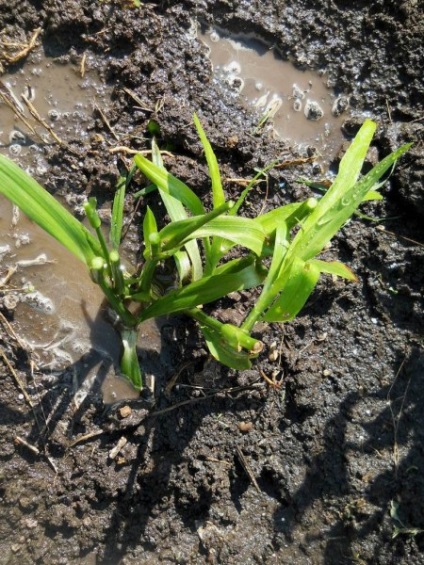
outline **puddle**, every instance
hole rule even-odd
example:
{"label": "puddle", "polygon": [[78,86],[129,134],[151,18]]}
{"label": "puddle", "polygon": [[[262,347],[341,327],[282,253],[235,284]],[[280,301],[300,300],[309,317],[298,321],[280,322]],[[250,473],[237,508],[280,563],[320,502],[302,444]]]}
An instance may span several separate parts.
{"label": "puddle", "polygon": [[[70,64],[61,64],[54,60],[43,57],[40,51],[32,56],[31,62],[27,62],[22,69],[12,74],[6,74],[1,77],[0,90],[0,152],[13,159],[28,170],[32,175],[35,171],[38,177],[47,171],[47,164],[44,158],[43,146],[58,142],[56,138],[65,141],[70,137],[83,139],[89,136],[88,130],[93,122],[93,113],[97,105],[107,114],[107,106],[110,101],[111,87],[103,85],[100,81],[95,70],[89,70],[91,61],[90,56],[85,63],[86,70],[81,77],[81,67]],[[41,119],[35,119],[23,97],[25,97]],[[18,111],[13,111],[4,99],[4,95]],[[46,127],[41,124],[40,120],[44,122]]]}
{"label": "puddle", "polygon": [[[37,363],[41,368],[58,371],[77,363],[87,376],[80,392],[80,396],[93,387],[100,372],[103,398],[106,403],[125,398],[137,398],[138,394],[125,379],[116,379],[114,367],[118,365],[120,353],[120,341],[114,330],[104,302],[104,297],[99,287],[92,282],[83,264],[53,239],[21,214],[17,215],[8,201],[0,196],[0,257],[1,265],[0,280],[5,276],[9,268],[18,267],[3,293],[3,303],[14,312],[14,329],[18,336],[29,344],[36,357]],[[140,340],[141,354],[160,353],[161,338],[160,325],[150,320],[140,327]]]}
{"label": "puddle", "polygon": [[313,145],[318,150],[324,166],[335,157],[343,141],[341,126],[347,115],[349,101],[347,97],[336,97],[334,93],[326,87],[325,78],[314,72],[297,70],[292,63],[285,61],[272,49],[259,40],[245,35],[228,35],[225,31],[210,28],[207,32],[199,33],[199,37],[210,49],[210,57],[216,78],[226,83],[236,95],[241,96],[250,107],[257,110],[261,117],[268,115],[276,134],[282,139],[301,149]]}
{"label": "puddle", "polygon": [[[120,342],[108,315],[101,290],[91,280],[83,264],[59,244],[20,213],[18,218],[10,203],[1,197],[0,202],[0,260],[1,264],[0,279],[5,276],[9,268],[17,266],[17,270],[4,289],[2,302],[15,312],[13,326],[18,336],[31,347],[40,368],[58,371],[75,364],[87,376],[76,396],[80,403],[89,390],[101,385],[104,402],[108,403],[124,398],[137,398],[138,394],[125,379],[116,379],[114,367],[118,365],[120,352]],[[159,353],[161,340],[160,327],[153,321],[149,321],[140,328],[140,345],[143,351]]]}
{"label": "puddle", "polygon": [[[3,295],[3,303],[14,311],[14,329],[18,336],[29,344],[34,353],[38,366],[54,372],[74,365],[77,382],[85,375],[84,383],[75,382],[75,401],[80,404],[89,391],[101,387],[104,402],[108,403],[125,398],[136,398],[138,394],[125,379],[116,377],[114,367],[119,365],[120,341],[108,318],[102,292],[91,280],[83,264],[1,197],[0,202],[0,279],[4,278],[9,268],[17,267],[17,271],[10,280]],[[54,135],[65,141],[70,137],[83,139],[89,135],[88,131],[93,122],[93,113],[97,104],[104,112],[110,99],[111,88],[100,84],[96,71],[88,71],[82,78],[80,67],[70,64],[64,65],[46,58],[39,52],[19,72],[1,76],[0,89],[10,100],[26,122],[25,124],[0,96],[0,152],[11,158],[30,173],[40,176],[48,172],[44,152],[47,145],[57,142]],[[143,349],[160,351],[160,328],[150,320],[140,332],[143,337]],[[47,128],[34,118],[21,95],[26,96]],[[85,65],[90,68],[90,58]]]}

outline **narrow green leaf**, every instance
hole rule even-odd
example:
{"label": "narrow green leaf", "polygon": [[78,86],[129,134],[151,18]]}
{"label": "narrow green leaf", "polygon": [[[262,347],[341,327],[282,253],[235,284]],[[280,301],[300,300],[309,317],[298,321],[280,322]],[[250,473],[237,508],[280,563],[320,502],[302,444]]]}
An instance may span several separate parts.
{"label": "narrow green leaf", "polygon": [[140,316],[139,320],[140,322],[150,318],[182,311],[212,302],[232,292],[251,288],[257,286],[262,283],[264,277],[262,272],[255,265],[251,265],[238,272],[230,274],[212,276],[203,278],[179,289],[170,292],[145,309]]}
{"label": "narrow green leaf", "polygon": [[276,230],[273,247],[272,258],[270,266],[265,278],[262,290],[259,297],[255,302],[251,310],[242,325],[243,330],[250,332],[256,323],[275,300],[286,280],[288,273],[281,273],[288,247],[288,237],[289,235],[287,226],[283,222]]}
{"label": "narrow green leaf", "polygon": [[147,206],[145,215],[143,221],[143,239],[145,244],[145,248],[144,255],[145,259],[152,258],[152,251],[151,240],[150,238],[152,234],[158,234],[157,222],[153,213],[149,206]]}
{"label": "narrow green leaf", "polygon": [[[158,185],[159,191],[163,202],[172,222],[187,219],[188,215],[183,205],[183,202],[175,196],[174,187],[177,191],[179,186],[172,185],[172,189],[164,190]],[[192,275],[192,280],[199,280],[203,275],[203,266],[198,246],[196,241],[191,241],[186,244],[185,248],[191,261]],[[153,165],[157,167],[160,171],[166,171],[164,167],[159,149],[154,139],[152,145],[152,151]],[[186,189],[182,188],[187,192],[187,198],[194,197],[194,202],[198,201],[195,208],[199,212],[191,212],[201,214],[205,213],[203,206],[197,196],[183,183],[179,182]]]}
{"label": "narrow green leaf", "polygon": [[213,207],[216,208],[223,205],[225,202],[225,195],[222,186],[218,163],[214,152],[210,143],[196,114],[194,114],[193,119],[201,142],[204,149],[212,184]]}
{"label": "narrow green leaf", "polygon": [[231,207],[231,203],[225,203],[210,212],[199,216],[195,216],[182,220],[173,222],[169,224],[159,232],[160,237],[163,245],[163,250],[167,250],[181,245],[184,240],[188,241],[196,231],[203,227],[207,227],[217,217],[225,213]]}
{"label": "narrow green leaf", "polygon": [[400,156],[409,148],[410,144],[405,145],[388,156],[379,163],[365,176],[358,183],[356,180],[360,170],[375,128],[375,124],[369,120],[366,120],[342,160],[339,172],[332,186],[321,199],[315,209],[306,219],[294,240],[290,249],[290,257],[299,257],[306,260],[314,257],[321,252],[323,248],[352,215],[367,193]]}
{"label": "narrow green leaf", "polygon": [[369,191],[368,191],[362,200],[362,202],[371,201],[379,201],[383,200],[383,197],[380,192],[379,192],[375,190],[371,190]]}
{"label": "narrow green leaf", "polygon": [[[259,256],[261,255],[265,237],[264,231],[260,225],[255,220],[247,218],[227,216],[222,216],[212,220],[207,224],[194,232],[190,235],[190,239],[201,238],[212,236],[219,236],[225,233],[225,239],[231,242],[230,248],[235,245],[239,245],[249,249]],[[225,249],[227,252],[228,248],[226,245]]]}
{"label": "narrow green leaf", "polygon": [[121,241],[123,222],[124,205],[125,201],[126,185],[127,179],[122,175],[119,179],[115,193],[113,202],[110,233],[110,242],[114,249],[118,251]]}
{"label": "narrow green leaf", "polygon": [[84,263],[89,265],[94,257],[101,254],[100,245],[96,238],[52,196],[32,178],[15,164],[4,156],[0,155],[0,192],[17,206],[33,221],[58,241]]}
{"label": "narrow green leaf", "polygon": [[269,309],[268,309],[262,319],[268,322],[285,322],[293,320],[305,304],[310,295],[314,289],[319,279],[320,271],[318,267],[311,262],[305,262],[296,257],[293,261],[288,279],[281,294]]}
{"label": "narrow green leaf", "polygon": [[349,267],[342,263],[337,261],[328,262],[320,260],[314,259],[310,259],[309,263],[317,267],[321,273],[329,274],[344,278],[351,281],[357,282],[359,280],[355,274]]}
{"label": "narrow green leaf", "polygon": [[314,198],[308,198],[305,202],[289,204],[275,209],[262,215],[257,217],[255,221],[259,222],[263,227],[267,235],[271,233],[284,223],[287,227],[289,231],[301,222],[317,207],[318,201]]}
{"label": "narrow green leaf", "polygon": [[130,380],[135,389],[140,390],[143,388],[143,380],[137,353],[137,345],[138,331],[133,328],[125,328],[121,330],[121,337],[123,348],[123,352],[120,364],[121,373]]}
{"label": "narrow green leaf", "polygon": [[[256,261],[256,257],[250,254],[244,257],[231,260],[217,267],[214,274],[217,275],[226,274],[230,274],[238,272],[248,266],[253,265]],[[256,268],[261,269],[260,263]],[[264,276],[266,271],[263,272]]]}
{"label": "narrow green leaf", "polygon": [[200,200],[188,186],[176,177],[175,177],[164,168],[158,166],[150,161],[142,155],[140,153],[134,157],[134,161],[143,174],[152,182],[157,185],[160,190],[172,196],[183,204],[195,215],[202,215],[205,211],[203,205]]}
{"label": "narrow green leaf", "polygon": [[191,269],[191,263],[189,258],[187,252],[183,251],[177,251],[173,257],[177,268],[179,279],[181,285],[190,283]]}
{"label": "narrow green leaf", "polygon": [[229,344],[224,341],[221,335],[210,328],[201,325],[200,328],[204,336],[208,348],[212,356],[221,363],[226,366],[238,370],[250,369],[251,365],[251,359],[253,356],[245,351],[239,351],[229,346]]}

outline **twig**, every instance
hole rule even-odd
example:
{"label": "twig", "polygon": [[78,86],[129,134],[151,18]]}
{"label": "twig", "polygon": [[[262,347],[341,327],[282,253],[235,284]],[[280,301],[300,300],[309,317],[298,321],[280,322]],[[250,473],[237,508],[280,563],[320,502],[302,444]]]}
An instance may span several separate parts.
{"label": "twig", "polygon": [[18,336],[11,325],[5,317],[1,311],[0,314],[0,320],[3,325],[8,333],[9,337],[12,337],[23,350],[27,350],[27,343]]}
{"label": "twig", "polygon": [[16,265],[14,266],[9,266],[6,275],[1,279],[0,280],[0,288],[4,287],[10,280],[17,270],[17,266]]}
{"label": "twig", "polygon": [[235,387],[224,389],[220,389],[211,394],[200,397],[194,398],[179,402],[175,404],[164,409],[158,410],[151,413],[150,416],[156,416],[164,414],[186,405],[196,403],[205,400],[210,399],[220,394],[232,393],[252,389],[259,388],[263,385],[260,383],[252,383],[254,384]]}
{"label": "twig", "polygon": [[45,128],[55,141],[61,145],[63,145],[63,142],[57,135],[48,123],[44,120],[41,117],[33,105],[25,94],[22,94],[22,99],[28,108],[28,109],[32,116],[41,126]]}
{"label": "twig", "polygon": [[28,121],[23,113],[23,108],[11,90],[0,80],[0,97],[5,103],[14,113],[17,118],[29,129],[31,133],[38,136],[44,142],[45,140],[38,133]]}
{"label": "twig", "polygon": [[113,129],[108,119],[105,114],[102,110],[98,105],[94,105],[94,109],[98,111],[101,118],[106,127],[109,131],[116,141],[119,141],[119,138]]}
{"label": "twig", "polygon": [[393,382],[388,392],[387,400],[392,418],[394,433],[393,458],[395,466],[396,472],[397,473],[399,463],[398,434],[399,424],[403,411],[403,409],[407,393],[410,385],[411,380],[410,378],[408,382],[404,394],[402,398],[402,402],[397,416],[396,417],[392,408],[392,402],[390,397],[394,386],[404,366],[406,359],[406,355],[400,365]]}
{"label": "twig", "polygon": [[191,361],[187,361],[189,362],[184,363],[182,367],[180,369],[169,381],[165,387],[164,392],[166,397],[169,397],[170,394],[175,385],[178,379],[183,372],[188,367],[194,362]]}
{"label": "twig", "polygon": [[13,377],[19,389],[23,395],[34,415],[35,420],[38,428],[40,429],[40,427],[34,406],[31,399],[29,395],[25,389],[21,380],[17,374],[13,367],[7,358],[2,348],[0,348],[0,355],[3,359],[3,360]]}
{"label": "twig", "polygon": [[[140,154],[145,155],[150,155],[152,152],[152,150],[140,150],[132,149],[128,147],[124,146],[116,146],[118,147],[113,147],[108,150],[111,153],[116,153],[120,152],[132,155]],[[160,151],[161,155],[164,155],[173,158],[174,156],[171,152],[167,151]]]}
{"label": "twig", "polygon": [[317,159],[316,155],[311,157],[303,158],[299,158],[291,160],[285,161],[281,163],[275,165],[274,168],[278,169],[287,167],[292,166],[313,162]]}
{"label": "twig", "polygon": [[375,228],[376,229],[382,232],[387,234],[398,238],[398,239],[402,239],[419,246],[424,248],[424,243],[417,241],[405,236],[399,235],[394,232],[387,230],[384,225],[380,225]]}
{"label": "twig", "polygon": [[263,379],[272,387],[276,390],[281,390],[282,384],[281,382],[278,382],[269,378],[264,372],[264,371],[260,369],[259,372]]}
{"label": "twig", "polygon": [[121,436],[121,437],[116,444],[115,447],[110,450],[108,454],[109,459],[115,459],[116,457],[129,440],[124,436]]}
{"label": "twig", "polygon": [[25,447],[30,450],[30,451],[36,455],[40,455],[40,450],[35,446],[29,443],[25,440],[19,436],[15,436],[14,441],[15,445],[21,445]]}
{"label": "twig", "polygon": [[30,40],[27,44],[18,44],[2,42],[2,47],[24,47],[14,55],[9,55],[5,53],[3,55],[4,59],[8,62],[13,64],[26,57],[36,45],[37,39],[43,28],[39,27],[33,33]]}
{"label": "twig", "polygon": [[151,108],[145,107],[143,102],[134,92],[127,88],[123,88],[123,91],[135,101],[140,109],[147,112],[152,113],[155,111]]}
{"label": "twig", "polygon": [[81,78],[84,78],[85,74],[85,66],[87,55],[85,51],[84,53],[81,60],[80,67],[80,74]]}
{"label": "twig", "polygon": [[80,443],[99,436],[105,433],[103,430],[98,430],[100,431],[91,432],[77,438],[68,444],[68,448],[71,448]]}
{"label": "twig", "polygon": [[255,477],[249,467],[246,459],[240,448],[237,445],[236,450],[237,454],[240,462],[244,470],[248,476],[251,482],[254,486],[256,490],[260,493],[261,491]]}

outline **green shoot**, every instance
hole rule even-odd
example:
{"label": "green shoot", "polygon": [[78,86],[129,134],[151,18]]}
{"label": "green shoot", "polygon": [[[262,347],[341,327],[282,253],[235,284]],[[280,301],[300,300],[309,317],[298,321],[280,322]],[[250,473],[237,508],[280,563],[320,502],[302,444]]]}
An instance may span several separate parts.
{"label": "green shoot", "polygon": [[[339,172],[333,184],[320,200],[311,197],[304,202],[288,204],[254,218],[241,217],[239,213],[246,197],[258,178],[264,175],[275,163],[258,172],[235,203],[227,200],[223,186],[216,157],[198,118],[194,115],[194,122],[202,144],[211,179],[212,210],[208,210],[193,190],[165,169],[159,149],[153,139],[152,162],[141,155],[134,156],[134,165],[128,176],[119,179],[112,207],[112,219],[109,237],[105,237],[95,199],[90,197],[84,206],[92,231],[82,225],[33,179],[5,157],[0,156],[0,192],[22,209],[24,213],[78,257],[88,268],[93,281],[99,285],[118,317],[122,343],[121,372],[140,390],[144,383],[137,354],[138,326],[147,319],[177,313],[192,317],[199,325],[211,354],[224,365],[236,369],[247,369],[262,350],[262,342],[251,335],[256,322],[286,322],[294,319],[304,306],[323,273],[353,281],[357,278],[348,267],[337,261],[327,262],[317,258],[330,240],[352,216],[363,201],[381,197],[376,191],[383,176],[411,145],[406,144],[386,157],[361,179],[360,171],[376,127],[373,121],[366,120],[341,162]],[[141,198],[156,188],[171,221],[161,229],[151,209],[146,205],[142,227],[144,246],[144,264],[127,272],[120,263],[126,192],[136,167],[153,183],[135,193]],[[233,292],[260,287],[261,292],[240,327],[220,322],[202,308]],[[158,291],[158,268],[171,260],[175,263],[174,279],[171,287]]]}

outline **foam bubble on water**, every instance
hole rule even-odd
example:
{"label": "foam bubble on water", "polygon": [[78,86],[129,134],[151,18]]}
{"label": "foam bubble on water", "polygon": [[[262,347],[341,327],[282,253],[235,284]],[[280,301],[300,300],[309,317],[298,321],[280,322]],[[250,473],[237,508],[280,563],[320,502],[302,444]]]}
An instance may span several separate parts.
{"label": "foam bubble on water", "polygon": [[20,155],[22,151],[22,145],[16,143],[9,145],[9,152],[11,156],[16,157]]}
{"label": "foam bubble on water", "polygon": [[[313,143],[321,156],[322,161],[331,162],[337,153],[343,141],[341,127],[343,120],[343,113],[347,111],[349,97],[345,95],[337,97],[327,86],[322,76],[317,73],[297,69],[292,63],[283,59],[278,52],[261,40],[248,35],[235,35],[218,28],[198,35],[209,49],[209,55],[216,80],[230,87],[234,94],[240,93],[245,104],[258,112],[260,121],[267,113],[267,119],[272,120],[273,131],[282,139],[289,141],[292,146],[302,149]],[[211,35],[215,38],[212,42]]]}
{"label": "foam bubble on water", "polygon": [[22,296],[21,300],[36,310],[44,314],[52,315],[56,311],[53,303],[49,298],[38,291],[34,291]]}

